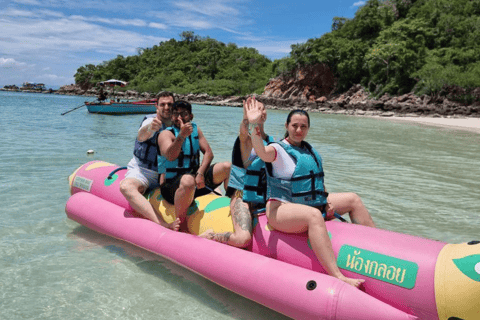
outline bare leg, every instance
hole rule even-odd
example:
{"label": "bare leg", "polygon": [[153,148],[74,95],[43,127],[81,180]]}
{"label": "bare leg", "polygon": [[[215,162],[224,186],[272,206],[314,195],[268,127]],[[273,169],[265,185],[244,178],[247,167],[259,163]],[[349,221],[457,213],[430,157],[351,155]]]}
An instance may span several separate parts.
{"label": "bare leg", "polygon": [[299,233],[307,231],[312,248],[317,258],[328,274],[358,288],[365,280],[345,277],[341,272],[336,263],[336,258],[330,241],[322,214],[318,209],[305,205],[290,203],[284,203],[277,201],[272,201],[267,203],[267,210],[266,212],[269,224],[274,228],[280,231],[288,233]]}
{"label": "bare leg", "polygon": [[233,246],[242,248],[248,246],[252,237],[252,218],[247,204],[242,199],[242,193],[237,191],[231,200],[230,205],[231,214],[234,227],[234,233],[229,232],[221,233],[215,233],[210,229],[198,236]]}
{"label": "bare leg", "polygon": [[218,184],[223,182],[224,186],[225,191],[226,190],[228,185],[230,173],[231,163],[229,162],[222,162],[214,165],[213,170],[213,183]]}
{"label": "bare leg", "polygon": [[185,220],[187,214],[187,210],[194,198],[195,190],[195,180],[193,176],[189,174],[186,174],[181,177],[179,188],[175,191],[174,203],[176,215],[181,221]]}
{"label": "bare leg", "polygon": [[175,221],[169,225],[161,219],[156,213],[153,207],[147,199],[142,195],[145,191],[145,187],[139,180],[132,178],[127,178],[122,180],[120,184],[120,190],[129,203],[132,208],[138,213],[150,220],[167,228],[174,230],[178,230],[179,226],[179,221]]}
{"label": "bare leg", "polygon": [[373,220],[367,209],[358,195],[354,193],[330,193],[328,198],[334,208],[336,212],[342,215],[346,213],[349,213],[350,218],[353,223],[367,226],[371,227],[375,227]]}

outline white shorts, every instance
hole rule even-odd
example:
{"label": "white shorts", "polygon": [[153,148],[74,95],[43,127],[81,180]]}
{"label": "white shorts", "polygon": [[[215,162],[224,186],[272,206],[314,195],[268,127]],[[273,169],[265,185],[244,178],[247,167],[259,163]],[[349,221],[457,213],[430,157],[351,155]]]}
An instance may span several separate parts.
{"label": "white shorts", "polygon": [[159,186],[158,181],[159,176],[158,172],[147,169],[139,166],[139,162],[135,156],[127,165],[127,173],[125,174],[125,178],[133,178],[141,182],[145,189],[153,189]]}

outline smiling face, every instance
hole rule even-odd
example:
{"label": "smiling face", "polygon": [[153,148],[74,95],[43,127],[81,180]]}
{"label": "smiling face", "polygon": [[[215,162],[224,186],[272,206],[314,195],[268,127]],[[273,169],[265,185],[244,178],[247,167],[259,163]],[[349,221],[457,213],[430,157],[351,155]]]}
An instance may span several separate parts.
{"label": "smiling face", "polygon": [[176,127],[181,127],[180,119],[184,122],[182,123],[186,123],[192,120],[193,118],[193,114],[191,114],[186,108],[178,107],[180,108],[176,108],[172,113],[172,121]]}
{"label": "smiling face", "polygon": [[164,96],[166,97],[159,97],[156,106],[157,111],[157,115],[159,115],[162,121],[170,121],[171,117],[172,106],[174,102],[174,101],[173,97],[169,96]]}
{"label": "smiling face", "polygon": [[285,124],[287,130],[288,136],[288,141],[294,145],[299,145],[304,140],[308,133],[309,129],[309,120],[307,116],[299,113],[295,113],[290,117],[290,121]]}

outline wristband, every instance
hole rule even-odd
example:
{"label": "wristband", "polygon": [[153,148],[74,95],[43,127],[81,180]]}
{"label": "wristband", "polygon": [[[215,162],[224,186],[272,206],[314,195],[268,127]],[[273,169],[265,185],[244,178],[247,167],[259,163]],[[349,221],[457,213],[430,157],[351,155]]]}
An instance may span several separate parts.
{"label": "wristband", "polygon": [[249,134],[253,134],[252,133],[255,128],[257,134],[259,134],[259,129],[258,124],[254,123],[255,124],[249,124]]}
{"label": "wristband", "polygon": [[204,174],[200,172],[198,172],[197,171],[196,176],[199,175],[204,176]]}

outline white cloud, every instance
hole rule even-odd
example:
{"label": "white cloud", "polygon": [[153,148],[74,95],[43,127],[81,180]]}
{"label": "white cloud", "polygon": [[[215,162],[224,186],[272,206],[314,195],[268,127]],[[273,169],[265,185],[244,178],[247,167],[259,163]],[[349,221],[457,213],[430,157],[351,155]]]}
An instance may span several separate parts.
{"label": "white cloud", "polygon": [[53,74],[45,74],[37,76],[37,78],[51,80],[49,81],[61,80],[59,79],[63,80],[69,78],[69,77],[60,76]]}
{"label": "white cloud", "polygon": [[237,8],[230,6],[224,3],[230,3],[233,1],[210,0],[205,1],[198,1],[194,2],[184,1],[180,1],[173,3],[178,9],[199,13],[208,16],[237,16],[241,13]]}
{"label": "white cloud", "polygon": [[46,16],[61,18],[66,16],[61,12],[49,10],[39,10],[40,15],[45,16]]}
{"label": "white cloud", "polygon": [[21,67],[26,66],[26,63],[22,62],[17,62],[15,59],[11,58],[0,58],[0,68],[10,68]]}
{"label": "white cloud", "polygon": [[240,26],[250,23],[250,20],[242,17],[243,11],[241,5],[244,1],[240,0],[202,0],[193,2],[191,1],[182,0],[171,3],[173,7],[167,11],[152,11],[152,15],[161,20],[168,26],[205,30],[212,29],[220,29],[232,33],[237,33]]}
{"label": "white cloud", "polygon": [[36,16],[33,12],[24,10],[21,10],[13,8],[7,8],[7,9],[0,11],[0,14],[3,16],[18,17],[32,17]]}
{"label": "white cloud", "polygon": [[354,7],[358,6],[362,6],[367,2],[363,1],[357,1],[359,2],[355,2],[353,5]]}
{"label": "white cloud", "polygon": [[15,3],[31,5],[41,5],[41,3],[39,1],[35,0],[14,0]]}
{"label": "white cloud", "polygon": [[70,17],[70,19],[86,21],[93,22],[98,22],[106,24],[114,25],[119,26],[132,26],[143,27],[147,25],[147,24],[144,20],[138,19],[126,19],[112,18],[92,17],[88,17],[76,15]]}
{"label": "white cloud", "polygon": [[142,35],[134,32],[107,28],[80,20],[63,18],[55,20],[25,20],[17,19],[9,21],[0,21],[0,30],[2,30],[2,36],[0,39],[0,54],[8,52],[11,54],[27,54],[40,56],[53,54],[57,57],[64,52],[83,52],[91,50],[97,50],[106,49],[123,53],[127,52],[134,53],[137,47],[147,47],[153,44],[168,39],[146,35]]}
{"label": "white cloud", "polygon": [[152,22],[147,25],[152,28],[161,29],[166,30],[168,28],[165,24]]}

